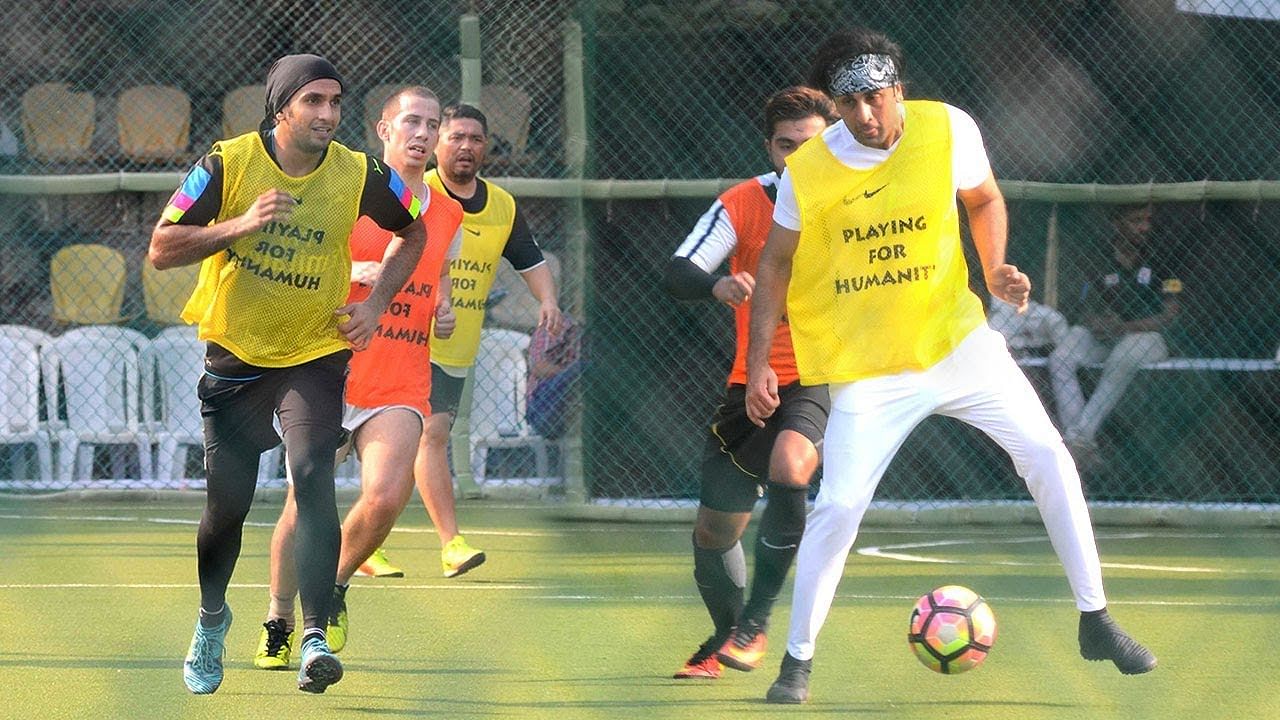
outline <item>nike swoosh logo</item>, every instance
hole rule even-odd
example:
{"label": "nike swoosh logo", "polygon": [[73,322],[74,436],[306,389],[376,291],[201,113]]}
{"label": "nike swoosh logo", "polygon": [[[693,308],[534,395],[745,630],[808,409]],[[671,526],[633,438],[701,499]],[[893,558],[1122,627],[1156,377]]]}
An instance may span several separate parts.
{"label": "nike swoosh logo", "polygon": [[474,229],[464,227],[464,230],[469,233],[478,236],[482,233],[481,232],[477,230],[472,230]]}
{"label": "nike swoosh logo", "polygon": [[852,205],[858,198],[868,199],[872,198],[886,187],[887,187],[887,183],[874,190],[864,190],[860,197],[856,194],[852,196],[847,196],[843,198],[843,204],[848,205]]}

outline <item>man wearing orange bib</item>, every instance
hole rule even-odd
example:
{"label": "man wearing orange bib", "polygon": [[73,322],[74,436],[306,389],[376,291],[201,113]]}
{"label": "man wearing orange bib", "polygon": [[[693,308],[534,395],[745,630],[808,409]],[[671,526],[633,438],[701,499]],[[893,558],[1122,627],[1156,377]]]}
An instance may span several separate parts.
{"label": "man wearing orange bib", "polygon": [[[804,527],[808,486],[819,462],[817,447],[825,430],[829,401],[826,387],[800,385],[788,326],[780,323],[769,350],[769,362],[779,377],[781,405],[762,429],[747,419],[745,404],[747,330],[756,263],[770,227],[778,178],[786,157],[838,118],[831,100],[813,88],[789,87],[770,96],[764,106],[765,147],[774,171],[739,183],[722,194],[703,215],[667,265],[667,290],[681,300],[717,300],[734,308],[737,347],[725,394],[711,421],[701,469],[700,500],[693,536],[694,579],[715,628],[711,636],[675,674],[676,678],[719,678],[722,664],[743,671],[754,670],[763,662],[769,617],[792,562]],[[754,545],[754,574],[750,596],[744,604],[746,565],[741,539],[756,503],[767,492],[767,500]],[[729,259],[729,274],[713,274]]]}
{"label": "man wearing orange bib", "polygon": [[426,185],[459,203],[463,210],[463,233],[458,256],[450,260],[453,305],[457,318],[456,331],[448,338],[431,338],[432,352],[430,367],[432,415],[426,420],[415,468],[415,483],[441,543],[442,576],[452,579],[477,567],[487,559],[483,551],[470,545],[459,531],[448,451],[450,430],[462,396],[465,378],[477,357],[488,298],[500,262],[505,260],[519,273],[540,303],[538,325],[557,337],[560,333],[561,316],[553,274],[528,226],[521,206],[509,192],[479,175],[483,167],[489,142],[487,118],[478,108],[465,104],[452,104],[444,107],[436,152],[437,166],[426,174]]}
{"label": "man wearing orange bib", "polygon": [[[425,419],[431,416],[430,336],[449,337],[454,325],[446,250],[456,253],[463,212],[459,204],[425,184],[424,174],[439,132],[441,110],[438,98],[424,86],[408,86],[397,91],[386,100],[376,130],[384,145],[383,160],[404,178],[407,188],[429,201],[422,217],[429,241],[410,277],[382,315],[367,348],[353,355],[347,380],[343,426],[350,436],[340,455],[353,447],[361,460],[361,494],[342,523],[342,545],[327,625],[327,638],[331,651],[340,652],[346,644],[348,619],[345,594],[351,577],[388,534],[413,493],[414,464]],[[261,669],[284,669],[289,666],[293,639],[294,599],[298,585],[292,570],[297,512],[292,487],[272,538],[270,606],[253,663]],[[349,239],[353,263],[350,303],[369,295],[370,285],[377,281],[391,234],[361,219]]]}
{"label": "man wearing orange bib", "polygon": [[1031,285],[1026,275],[1005,261],[1008,219],[975,122],[961,110],[936,101],[903,101],[901,48],[881,34],[859,28],[830,36],[818,49],[808,80],[831,96],[843,119],[790,156],[780,182],[772,227],[758,266],[747,359],[747,408],[752,420],[762,425],[779,404],[777,378],[769,363],[770,341],[786,306],[801,383],[830,386],[831,410],[823,447],[824,478],[799,548],[787,650],[766,700],[781,703],[805,703],[817,634],[825,620],[860,523],[883,472],[914,427],[933,413],[957,418],[984,431],[1007,451],[1037,504],[1080,611],[1079,640],[1083,658],[1112,660],[1123,674],[1153,670],[1157,658],[1121,630],[1107,613],[1098,553],[1076,467],[1034,390],[1009,354],[1004,338],[986,325],[980,299],[970,290],[959,230],[956,196],[965,204],[971,233],[991,296],[1021,309],[1027,305]]}

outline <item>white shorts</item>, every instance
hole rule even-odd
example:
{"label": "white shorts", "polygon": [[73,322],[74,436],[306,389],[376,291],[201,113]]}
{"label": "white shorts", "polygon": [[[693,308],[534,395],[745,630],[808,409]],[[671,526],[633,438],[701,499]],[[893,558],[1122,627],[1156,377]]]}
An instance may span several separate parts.
{"label": "white shorts", "polygon": [[335,464],[343,462],[354,447],[354,437],[359,428],[376,416],[389,409],[405,409],[417,415],[421,423],[425,424],[425,419],[420,409],[407,405],[386,405],[368,408],[345,404],[342,426],[346,432],[337,452]]}
{"label": "white shorts", "polygon": [[[345,432],[335,456],[335,466],[341,464],[348,456],[354,448],[354,437],[358,429],[370,420],[385,411],[392,409],[405,409],[417,415],[420,421],[425,425],[425,419],[420,409],[407,405],[385,405],[372,408],[368,408],[345,404],[342,425]],[[278,434],[283,434],[278,417],[273,417],[274,426]],[[291,484],[292,480],[288,472],[288,464],[286,460],[286,481]]]}

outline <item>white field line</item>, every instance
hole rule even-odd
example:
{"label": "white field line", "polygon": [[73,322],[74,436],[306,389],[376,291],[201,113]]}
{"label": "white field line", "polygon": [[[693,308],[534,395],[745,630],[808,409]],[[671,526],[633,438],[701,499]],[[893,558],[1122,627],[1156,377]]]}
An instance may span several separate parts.
{"label": "white field line", "polygon": [[[99,522],[141,523],[195,526],[199,524],[199,519],[128,516],[98,516],[94,515],[80,516],[0,514],[0,520]],[[476,529],[468,531],[466,535],[520,537],[554,537],[566,534],[559,531],[509,531]],[[399,532],[413,534],[435,534],[435,529],[430,527],[410,527],[406,528],[393,528],[393,532]],[[247,527],[270,528],[276,527],[274,523],[247,521],[243,524]],[[689,532],[686,528],[679,532]]]}
{"label": "white field line", "polygon": [[[101,522],[130,522],[159,524],[198,525],[198,519],[113,515],[40,515],[0,513],[0,520]],[[1200,532],[1180,530],[1167,532],[1145,532],[1099,535],[1098,539],[1179,538],[1201,539],[1230,538],[1276,538],[1280,533],[1269,531],[1247,531],[1226,533],[1215,531]],[[562,526],[553,531],[511,531],[478,529],[468,530],[467,535],[480,535],[522,537],[551,537],[576,534],[619,533],[619,524],[610,524],[603,526]],[[941,527],[895,528],[874,527],[863,529],[864,534],[884,535],[888,534],[933,536],[957,534],[956,528]],[[879,547],[897,549],[953,545],[971,545],[975,540],[954,540],[886,545]],[[689,528],[683,524],[671,525],[648,525],[642,530],[646,533],[690,533]],[[1007,532],[999,529],[963,528],[960,533],[977,536],[999,536]],[[395,527],[392,532],[415,534],[435,533],[433,527]],[[1047,536],[1034,536],[1023,538],[1002,538],[995,541],[1006,543],[1047,541]],[[274,522],[246,521],[246,527],[274,527]]]}
{"label": "white field line", "polygon": [[[1002,544],[1048,543],[1048,536],[1029,536],[1013,538],[953,539],[863,547],[855,549],[859,555],[913,563],[958,565],[977,564],[1011,567],[1054,567],[1057,563],[990,560],[978,562],[900,552],[909,549],[971,546],[979,543]],[[198,520],[187,518],[93,515],[34,515],[0,514],[0,520],[144,523],[198,526]],[[617,527],[569,527],[551,531],[468,530],[468,535],[498,537],[554,537],[585,532],[617,532]],[[1249,570],[1231,570],[1207,567],[1103,562],[1103,568],[1183,573],[1257,574]],[[1229,537],[1225,532],[1154,532],[1115,533],[1097,536],[1099,540],[1170,539],[1174,538],[1211,539]],[[884,530],[876,529],[869,532],[901,532],[913,534],[934,534],[955,532],[946,528]],[[434,527],[396,527],[392,531],[410,534],[435,534]],[[1252,533],[1231,533],[1230,537],[1274,537],[1274,533],[1256,532]],[[688,532],[686,527],[670,528],[647,528],[646,532]],[[274,523],[246,521],[245,527],[272,528]]]}
{"label": "white field line", "polygon": [[[567,589],[548,586],[513,584],[402,584],[378,582],[374,584],[358,584],[359,593],[369,590],[422,592],[426,591],[519,591],[521,600],[569,601],[606,603],[627,602],[695,602],[700,598],[693,594],[612,594],[572,592]],[[0,584],[0,591],[39,590],[198,590],[198,584],[132,583],[108,584],[78,583],[32,583],[28,584]],[[1124,600],[1109,600],[1109,605],[1167,607],[1213,608],[1218,607],[1259,607],[1257,600],[1244,599],[1232,601]],[[1046,604],[1057,605],[1074,604],[1070,597],[985,596],[986,601],[993,603]],[[844,601],[879,602],[916,601],[917,597],[912,595],[849,593],[837,593],[836,599]],[[267,590],[269,585],[232,583],[230,589]]]}
{"label": "white field line", "polygon": [[[978,540],[957,539],[929,542],[906,543],[858,548],[856,552],[860,555],[907,562],[957,565],[972,564],[1017,567],[1039,567],[1056,566],[1057,563],[990,560],[986,559],[972,561],[899,552],[906,549],[970,546],[977,544]],[[1112,563],[1102,562],[1103,568],[1182,573],[1226,573],[1255,574],[1247,570],[1227,570],[1222,568],[1172,565],[1155,565],[1131,563]],[[1127,540],[1156,538],[1165,539],[1178,537],[1191,538],[1220,538],[1226,536],[1221,533],[1189,534],[1185,533],[1171,534],[1160,534],[1140,532],[1098,536],[1098,540]],[[1032,536],[1028,537],[985,539],[980,542],[987,544],[1049,543],[1047,536]]]}

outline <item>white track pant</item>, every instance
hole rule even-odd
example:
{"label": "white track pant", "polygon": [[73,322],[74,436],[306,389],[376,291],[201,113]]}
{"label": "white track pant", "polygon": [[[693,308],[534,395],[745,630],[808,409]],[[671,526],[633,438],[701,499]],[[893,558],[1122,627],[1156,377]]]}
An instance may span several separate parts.
{"label": "white track pant", "polygon": [[1010,355],[1003,337],[984,325],[973,331],[950,355],[926,371],[902,373],[831,387],[832,407],[824,442],[824,472],[815,506],[808,518],[798,553],[787,651],[801,661],[813,657],[816,638],[827,616],[849,552],[878,482],[907,436],[927,415],[936,414],[957,418],[984,431],[1008,452],[1038,507],[1054,549],[1064,567],[1079,610],[1097,610],[1106,605],[1097,550],[1076,467],[1035,392]]}

